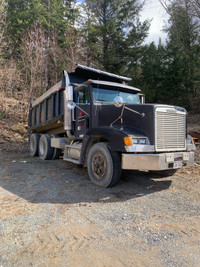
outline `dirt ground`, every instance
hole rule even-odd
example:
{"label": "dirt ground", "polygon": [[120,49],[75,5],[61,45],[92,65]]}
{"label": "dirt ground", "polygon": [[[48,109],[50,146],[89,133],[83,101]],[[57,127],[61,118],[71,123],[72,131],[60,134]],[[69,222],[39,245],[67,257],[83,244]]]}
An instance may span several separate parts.
{"label": "dirt ground", "polygon": [[195,267],[200,266],[200,165],[180,170],[174,176],[162,179],[155,176],[144,173],[129,171],[123,172],[120,184],[110,189],[101,189],[92,184],[88,179],[87,170],[62,160],[46,161],[30,157],[25,144],[4,143],[0,145],[0,267],[19,266],[88,266],[107,267],[130,266],[191,266]]}

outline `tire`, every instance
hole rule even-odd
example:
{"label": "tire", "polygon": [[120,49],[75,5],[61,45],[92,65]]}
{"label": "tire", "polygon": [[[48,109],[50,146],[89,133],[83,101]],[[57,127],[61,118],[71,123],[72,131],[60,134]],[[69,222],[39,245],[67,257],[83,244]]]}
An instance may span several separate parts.
{"label": "tire", "polygon": [[88,173],[91,181],[100,187],[107,188],[112,187],[118,183],[120,179],[121,173],[121,163],[120,156],[117,152],[112,152],[108,144],[106,143],[95,143],[91,148],[88,155],[87,162]]}
{"label": "tire", "polygon": [[34,157],[38,156],[38,147],[40,135],[36,133],[32,133],[29,137],[29,146],[30,154],[33,158]]}
{"label": "tire", "polygon": [[168,177],[172,176],[176,173],[178,169],[171,169],[167,170],[157,171],[151,172],[161,177]]}
{"label": "tire", "polygon": [[[53,152],[52,160],[57,159],[62,155],[62,150],[58,148],[53,148],[54,151]],[[53,135],[52,133],[51,138],[55,138],[60,136],[58,135]]]}
{"label": "tire", "polygon": [[51,146],[51,136],[46,134],[42,135],[41,136],[39,142],[39,157],[43,160],[48,160],[52,159],[54,150]]}

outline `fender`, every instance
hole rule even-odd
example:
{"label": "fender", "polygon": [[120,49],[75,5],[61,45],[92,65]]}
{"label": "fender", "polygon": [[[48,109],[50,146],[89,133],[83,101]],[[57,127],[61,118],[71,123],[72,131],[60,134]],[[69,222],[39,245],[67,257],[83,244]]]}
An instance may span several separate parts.
{"label": "fender", "polygon": [[124,137],[128,136],[129,135],[125,132],[123,130],[111,127],[102,127],[100,128],[94,128],[89,130],[86,134],[87,136],[100,137],[105,137],[108,141],[112,151],[118,151],[122,152],[125,151],[124,146]]}
{"label": "fender", "polygon": [[125,147],[124,141],[124,137],[128,136],[129,135],[122,130],[116,128],[110,127],[102,127],[100,128],[94,128],[87,131],[83,139],[81,155],[81,164],[85,164],[87,150],[95,141],[96,140],[103,138],[107,140],[108,140],[110,146],[112,151],[121,152],[126,152]]}
{"label": "fender", "polygon": [[146,134],[142,131],[139,130],[135,128],[125,127],[123,129],[111,127],[106,126],[108,127],[105,127],[93,128],[87,131],[83,139],[81,154],[81,159],[80,157],[81,164],[85,164],[85,161],[87,157],[87,154],[90,148],[96,141],[107,140],[109,144],[112,151],[123,153],[126,153],[127,151],[125,148],[124,137],[128,136],[139,137],[146,137],[148,138]]}

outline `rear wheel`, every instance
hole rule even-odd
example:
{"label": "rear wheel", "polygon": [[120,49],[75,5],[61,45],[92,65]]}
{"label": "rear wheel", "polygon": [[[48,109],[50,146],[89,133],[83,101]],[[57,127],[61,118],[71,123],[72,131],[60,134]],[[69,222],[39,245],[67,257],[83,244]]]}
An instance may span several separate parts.
{"label": "rear wheel", "polygon": [[40,138],[39,134],[35,133],[32,133],[29,137],[29,145],[30,155],[33,157],[38,156],[38,150],[39,136]]}
{"label": "rear wheel", "polygon": [[89,152],[87,162],[88,173],[91,181],[98,186],[106,188],[111,187],[115,185],[119,182],[121,174],[121,163],[120,156],[117,152],[112,152],[108,144],[106,143],[98,143],[93,145]]}
{"label": "rear wheel", "polygon": [[51,146],[51,136],[46,134],[42,135],[41,136],[39,142],[39,155],[42,160],[48,160],[52,159],[54,150]]}

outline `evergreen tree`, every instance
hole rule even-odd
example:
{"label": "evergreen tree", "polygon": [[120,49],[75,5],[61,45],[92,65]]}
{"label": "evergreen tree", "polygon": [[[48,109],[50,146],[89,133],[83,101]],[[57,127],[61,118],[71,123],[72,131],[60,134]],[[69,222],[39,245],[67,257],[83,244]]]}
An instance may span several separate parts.
{"label": "evergreen tree", "polygon": [[26,0],[7,0],[7,17],[8,23],[7,32],[7,36],[10,43],[10,53],[12,49],[12,53],[16,54],[16,49],[19,48],[20,43],[20,39],[25,32],[30,28],[33,23],[37,18],[36,14],[35,14],[33,5],[33,1]]}
{"label": "evergreen tree", "polygon": [[165,86],[165,80],[167,60],[166,54],[167,52],[160,39],[158,46],[157,46],[153,43],[149,44],[151,45],[146,45],[144,50],[142,59],[141,60],[141,74],[139,78],[139,86],[145,94],[146,96],[146,100],[147,102],[156,103],[168,103],[168,97]]}
{"label": "evergreen tree", "polygon": [[199,69],[200,63],[199,40],[198,23],[190,12],[190,8],[189,1],[184,0],[182,1],[173,1],[169,7],[168,5],[168,10],[170,17],[169,22],[169,26],[167,30],[169,40],[167,44],[168,58],[168,62],[166,74],[166,89],[169,93],[171,103],[185,106],[189,109],[191,108],[190,103],[190,98],[194,97],[196,92],[200,89],[198,85],[200,80],[200,76]]}
{"label": "evergreen tree", "polygon": [[18,54],[22,36],[32,27],[36,24],[40,25],[44,28],[46,32],[46,36],[49,36],[52,29],[56,30],[59,41],[62,45],[64,38],[64,34],[70,24],[70,20],[72,19],[70,11],[70,3],[73,1],[55,0],[7,0],[7,11],[8,25],[7,34],[11,44],[10,45],[14,54]]}
{"label": "evergreen tree", "polygon": [[137,61],[138,56],[135,50],[138,50],[138,46],[140,46],[147,34],[148,26],[148,22],[140,23],[139,20],[139,13],[142,7],[137,0],[97,0],[87,0],[85,1],[89,16],[89,20],[87,22],[87,45],[92,48],[93,57],[96,65],[105,70],[117,73],[122,73],[127,71],[127,65],[131,63],[132,60]]}

